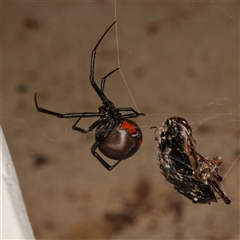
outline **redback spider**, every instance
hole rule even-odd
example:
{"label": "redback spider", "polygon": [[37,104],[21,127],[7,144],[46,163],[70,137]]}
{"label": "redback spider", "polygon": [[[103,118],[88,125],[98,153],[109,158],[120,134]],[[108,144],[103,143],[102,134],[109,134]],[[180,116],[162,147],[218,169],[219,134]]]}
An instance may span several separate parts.
{"label": "redback spider", "polygon": [[[101,37],[92,51],[90,66],[90,81],[94,89],[102,101],[102,106],[99,107],[97,112],[67,113],[63,114],[42,108],[39,107],[37,101],[37,93],[35,93],[35,104],[38,111],[47,114],[59,117],[60,118],[78,118],[74,125],[72,127],[73,130],[79,131],[85,134],[90,132],[96,128],[95,141],[91,148],[92,153],[107,170],[111,170],[118,165],[121,161],[130,157],[136,153],[140,147],[142,142],[142,132],[137,124],[129,119],[137,117],[141,115],[144,116],[144,113],[139,113],[130,107],[122,107],[116,108],[112,102],[108,99],[104,93],[105,82],[108,77],[119,69],[118,67],[102,78],[100,89],[97,85],[94,79],[94,70],[96,51],[103,38],[115,23],[114,21]],[[91,125],[86,130],[77,126],[78,122],[83,118],[87,118],[90,117],[100,117]],[[111,159],[117,160],[117,162],[111,166],[96,152],[97,147],[102,154]],[[130,112],[122,115],[121,112]]]}

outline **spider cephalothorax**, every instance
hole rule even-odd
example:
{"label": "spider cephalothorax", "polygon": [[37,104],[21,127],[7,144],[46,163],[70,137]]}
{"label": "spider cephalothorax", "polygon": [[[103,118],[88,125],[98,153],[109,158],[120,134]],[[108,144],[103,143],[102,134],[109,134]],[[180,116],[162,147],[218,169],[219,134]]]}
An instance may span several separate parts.
{"label": "spider cephalothorax", "polygon": [[[105,82],[108,77],[119,69],[118,67],[102,78],[100,89],[97,85],[94,79],[94,71],[96,51],[103,38],[115,23],[114,21],[109,28],[104,33],[97,43],[93,50],[91,55],[90,74],[90,81],[92,86],[102,101],[103,105],[99,107],[97,112],[92,112],[70,113],[63,114],[39,107],[37,101],[37,92],[35,95],[35,104],[38,111],[47,114],[56,116],[60,118],[78,118],[74,125],[72,126],[73,130],[79,131],[83,133],[88,133],[96,128],[95,138],[95,142],[91,148],[92,153],[106,169],[111,170],[123,160],[129,158],[138,151],[142,141],[142,134],[140,129],[137,124],[129,119],[137,117],[141,115],[146,115],[143,113],[139,113],[130,107],[123,107],[116,108],[112,102],[108,99],[104,93]],[[88,117],[100,117],[91,126],[85,129],[76,126],[82,118],[86,118]],[[118,161],[111,166],[96,152],[97,148],[107,157]],[[124,114],[120,112],[129,112]]]}

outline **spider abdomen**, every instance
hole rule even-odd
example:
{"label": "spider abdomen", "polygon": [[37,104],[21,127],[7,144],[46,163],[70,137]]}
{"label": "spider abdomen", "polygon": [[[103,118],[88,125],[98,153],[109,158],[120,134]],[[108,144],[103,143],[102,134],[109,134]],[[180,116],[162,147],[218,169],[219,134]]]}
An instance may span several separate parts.
{"label": "spider abdomen", "polygon": [[100,140],[100,145],[99,143],[98,148],[102,154],[111,159],[118,160],[123,160],[128,158],[135,154],[138,150],[141,145],[142,141],[142,133],[140,129],[137,124],[130,120],[121,120],[117,122],[116,122],[113,127],[108,133],[106,137],[102,139],[98,139],[99,132],[102,131],[102,125],[99,126],[96,131],[96,141]]}

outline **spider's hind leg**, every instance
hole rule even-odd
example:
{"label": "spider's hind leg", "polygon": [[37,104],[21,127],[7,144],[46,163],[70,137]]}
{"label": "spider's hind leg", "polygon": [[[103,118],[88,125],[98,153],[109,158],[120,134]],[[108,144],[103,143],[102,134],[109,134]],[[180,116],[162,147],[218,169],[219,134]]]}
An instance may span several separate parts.
{"label": "spider's hind leg", "polygon": [[94,157],[96,157],[101,164],[109,171],[110,171],[119,164],[122,160],[119,160],[114,164],[112,166],[107,163],[106,161],[102,159],[100,155],[96,152],[96,149],[99,147],[97,146],[101,143],[98,141],[96,141],[91,148],[91,151]]}
{"label": "spider's hind leg", "polygon": [[[101,121],[101,118],[94,122],[91,126],[86,129],[81,128],[76,126],[81,119],[83,117],[79,117],[78,119],[72,127],[73,130],[79,131],[85,134],[91,132],[92,130],[98,126]],[[83,116],[84,118],[84,115]]]}

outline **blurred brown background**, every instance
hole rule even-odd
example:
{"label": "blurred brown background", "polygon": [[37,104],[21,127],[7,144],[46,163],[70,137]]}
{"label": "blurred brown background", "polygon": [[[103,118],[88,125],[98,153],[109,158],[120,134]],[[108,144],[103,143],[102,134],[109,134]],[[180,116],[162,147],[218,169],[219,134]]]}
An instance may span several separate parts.
{"label": "blurred brown background", "polygon": [[[114,3],[105,1],[87,2],[2,2],[2,125],[14,162],[31,223],[37,239],[239,239],[239,161],[231,168],[239,154],[239,2],[185,2],[117,2],[117,23],[121,69],[139,111],[146,113],[146,116],[135,119],[141,128],[144,136],[142,147],[133,157],[123,162],[110,173],[91,155],[90,149],[94,141],[94,132],[84,135],[71,129],[75,119],[61,119],[37,112],[33,101],[34,93],[38,92],[39,106],[62,113],[71,112],[96,111],[101,102],[89,83],[90,53],[102,34],[115,19]],[[176,192],[160,173],[156,156],[156,150],[153,132],[149,127],[159,125],[171,116],[180,116],[187,119],[194,131],[193,135],[198,144],[197,149],[204,156],[220,155],[223,159],[224,188],[232,203],[226,206],[222,201],[208,205],[196,205]],[[97,52],[95,76],[97,83],[109,72],[118,67],[115,28],[106,35]],[[105,92],[118,108],[130,106],[136,109],[120,73],[118,71],[107,80]],[[79,127],[88,127],[96,118],[81,120]]]}

